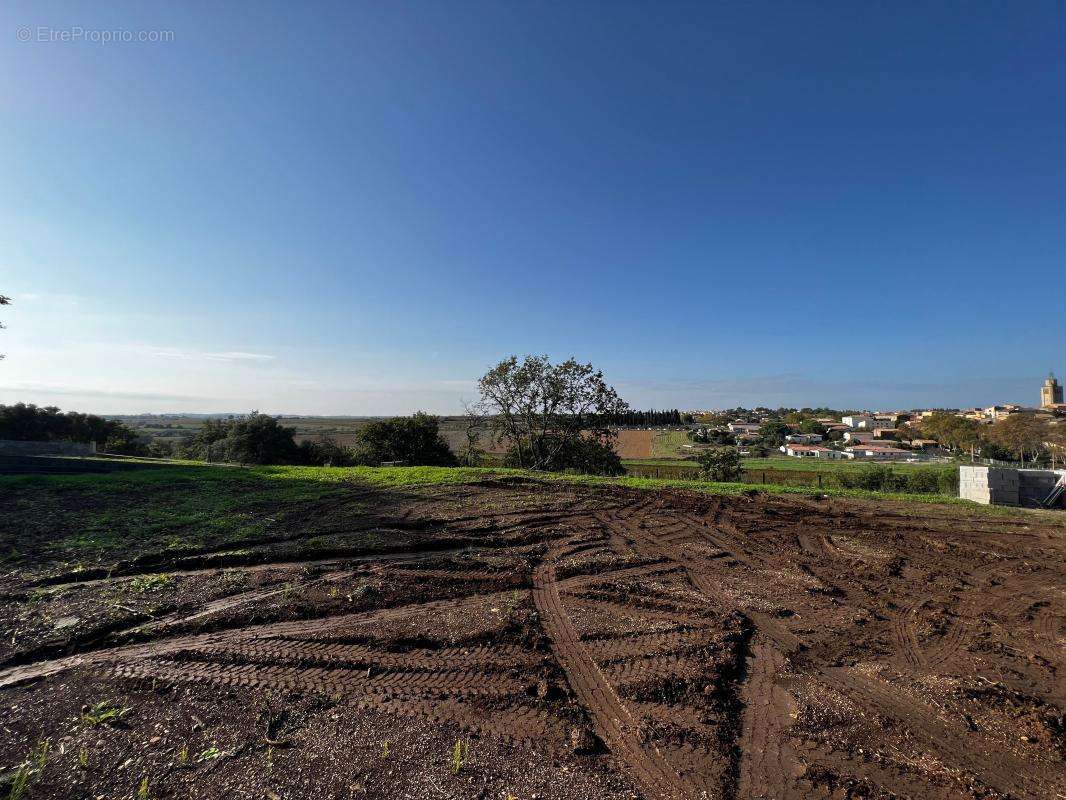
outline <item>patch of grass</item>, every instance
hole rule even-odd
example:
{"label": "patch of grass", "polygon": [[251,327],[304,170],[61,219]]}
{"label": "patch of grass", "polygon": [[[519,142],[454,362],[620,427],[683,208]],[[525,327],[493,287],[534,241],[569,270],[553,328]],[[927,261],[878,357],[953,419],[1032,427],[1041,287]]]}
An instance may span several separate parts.
{"label": "patch of grass", "polygon": [[651,453],[653,458],[676,458],[682,453],[684,445],[692,444],[685,431],[656,430],[653,435]]}
{"label": "patch of grass", "polygon": [[130,590],[134,592],[141,593],[151,592],[164,587],[170,583],[173,579],[169,574],[150,574],[134,578],[130,583]]}
{"label": "patch of grass", "polygon": [[119,722],[133,710],[129,707],[121,707],[112,700],[103,700],[91,706],[83,707],[80,717],[81,722],[90,727],[95,727],[103,725],[113,725]]}
{"label": "patch of grass", "polygon": [[50,749],[50,741],[46,739],[39,742],[35,748],[31,749],[24,761],[18,766],[8,785],[8,791],[7,800],[22,800],[27,794],[31,780],[39,775],[45,767]]}
{"label": "patch of grass", "polygon": [[742,459],[742,468],[749,471],[772,470],[832,473],[860,471],[872,463],[883,464],[901,472],[949,468],[957,465],[948,464],[897,462],[872,462],[860,459],[832,461],[828,460],[780,457]]}

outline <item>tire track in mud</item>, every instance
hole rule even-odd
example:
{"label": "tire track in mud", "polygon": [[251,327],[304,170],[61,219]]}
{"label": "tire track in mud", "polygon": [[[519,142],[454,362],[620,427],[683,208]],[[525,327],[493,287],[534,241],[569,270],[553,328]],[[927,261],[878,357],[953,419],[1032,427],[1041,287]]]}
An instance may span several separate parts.
{"label": "tire track in mud", "polygon": [[[892,622],[891,629],[894,643],[903,662],[911,669],[925,671],[934,670],[956,657],[970,644],[975,634],[975,621],[992,613],[1007,618],[1022,617],[1029,608],[1039,603],[1046,586],[1036,575],[1020,576],[1016,574],[1017,564],[1012,558],[999,563],[988,564],[973,571],[964,577],[968,586],[949,625],[946,633],[928,644],[922,645],[918,637],[919,619],[922,608],[937,601],[937,595],[929,594],[921,596],[902,610]],[[1011,577],[1012,594],[1006,597],[984,585],[1007,577]],[[1040,635],[1039,622],[1033,619],[1033,635]]]}
{"label": "tire track in mud", "polygon": [[518,680],[499,675],[467,671],[448,671],[420,672],[392,671],[377,675],[370,674],[369,670],[344,667],[308,668],[249,662],[237,664],[191,661],[175,657],[114,666],[113,672],[118,676],[128,678],[160,679],[179,682],[206,682],[221,685],[323,693],[338,697],[361,697],[372,694],[432,697],[497,697],[518,696],[524,689],[524,684]]}
{"label": "tire track in mud", "polygon": [[224,645],[289,637],[320,641],[357,628],[401,619],[412,614],[433,614],[453,610],[471,604],[499,602],[507,598],[511,592],[503,592],[432,601],[331,617],[267,623],[214,632],[151,640],[147,642],[100,649],[55,659],[44,660],[0,670],[0,689],[29,681],[46,678],[77,667],[107,666],[118,663],[139,661],[159,656],[168,656],[184,649],[208,645]]}
{"label": "tire track in mud", "polygon": [[[500,518],[511,542],[530,560],[549,550],[532,572],[450,569],[416,562],[447,551],[367,555],[364,560],[401,565],[396,578],[470,581],[468,596],[314,619],[295,620],[178,636],[175,624],[202,619],[286,591],[272,586],[235,595],[142,626],[141,634],[164,637],[0,671],[0,688],[79,666],[100,667],[125,679],[327,693],[350,707],[372,709],[517,740],[540,739],[562,748],[572,745],[567,718],[525,674],[560,676],[548,655],[535,649],[543,639],[538,629],[519,644],[426,647],[419,637],[439,616],[466,613],[477,604],[504,603],[514,590],[479,594],[485,581],[515,575],[532,581],[532,598],[556,662],[603,742],[648,800],[690,800],[720,796],[730,800],[782,800],[807,796],[803,768],[824,763],[897,796],[933,796],[921,775],[882,757],[865,762],[848,745],[821,742],[821,734],[793,730],[802,687],[840,695],[872,719],[903,731],[924,759],[942,762],[952,779],[1017,797],[1045,796],[1054,781],[984,733],[969,731],[912,690],[899,688],[895,672],[838,666],[813,632],[829,602],[822,594],[810,605],[796,605],[796,618],[770,616],[757,601],[785,574],[781,558],[856,570],[868,558],[839,549],[829,533],[796,533],[795,518],[753,502],[747,517],[745,499],[678,504],[647,497],[557,515],[548,509],[460,518],[459,525]],[[877,658],[901,658],[906,672],[926,672],[957,657],[976,632],[970,622],[995,604],[996,625],[1025,616],[1046,654],[1062,639],[1061,601],[1048,599],[1047,570],[1027,583],[1005,568],[1006,559],[990,566],[1019,596],[985,583],[980,569],[963,574],[963,588],[919,597],[877,629]],[[922,642],[918,625],[928,602],[952,619]],[[331,559],[310,583],[351,578],[352,559]],[[424,525],[450,537],[464,530],[442,517]],[[376,626],[395,623],[415,636],[377,635]],[[723,625],[737,625],[735,612],[743,617],[742,638],[723,638]],[[1004,671],[1003,684],[1038,695],[1037,690]],[[884,655],[886,626],[900,652]],[[766,510],[767,526],[754,530],[751,516]],[[566,568],[602,570],[566,575]]]}
{"label": "tire track in mud", "polygon": [[[875,708],[906,725],[908,733],[948,764],[957,766],[976,776],[987,785],[1008,796],[1025,797],[1041,797],[1041,790],[1027,779],[1032,767],[1031,763],[1005,750],[981,735],[943,720],[917,698],[907,698],[911,702],[903,702],[900,690],[881,679],[846,668],[824,668],[819,671],[818,679],[865,707]],[[1058,791],[1066,791],[1066,782],[1060,769]]]}
{"label": "tire track in mud", "polygon": [[[832,667],[807,659],[806,667],[813,676],[859,704],[902,722],[916,739],[946,764],[973,774],[987,785],[1004,794],[1022,797],[1040,797],[1043,779],[1033,776],[1031,765],[984,737],[940,718],[917,698],[908,703],[901,702],[896,688],[847,668]],[[803,796],[793,776],[803,770],[786,740],[790,722],[781,705],[771,716],[773,721],[761,721],[759,711],[745,712],[738,796],[756,798]],[[790,632],[779,622],[766,615],[747,611],[757,628],[756,637],[764,634],[778,655],[765,659],[763,663],[784,665],[789,654],[806,649],[801,639]],[[787,699],[787,693],[778,683],[758,674],[757,659],[752,659],[749,680],[754,677],[765,688],[751,688],[745,698],[773,697],[774,692],[784,692],[778,697]],[[698,566],[677,558],[685,566],[694,585],[710,597],[716,597],[716,588],[710,576],[702,574]],[[729,545],[703,519],[690,518],[694,528],[721,548]],[[746,537],[715,512],[715,524],[740,543]],[[663,555],[674,559],[678,536],[671,536],[671,543],[663,546]],[[631,520],[619,520],[639,537],[643,528]],[[737,556],[737,560],[749,569],[758,568],[747,557]],[[1056,784],[1061,792],[1066,792],[1066,784],[1060,776]],[[1003,567],[998,564],[989,566],[979,573]]]}
{"label": "tire track in mud", "polygon": [[737,797],[747,800],[780,800],[795,795],[794,779],[798,762],[787,740],[786,731],[792,722],[791,711],[792,702],[789,693],[777,683],[778,675],[787,667],[784,655],[756,633],[747,664],[747,679],[741,691],[744,708],[744,716],[739,746],[741,755],[737,767]]}
{"label": "tire track in mud", "polygon": [[534,572],[533,597],[557,661],[566,674],[572,689],[588,712],[596,732],[649,799],[684,800],[706,796],[706,789],[683,777],[656,746],[642,734],[640,722],[616,693],[603,673],[588,653],[563,604],[555,577],[555,558],[549,556]]}
{"label": "tire track in mud", "polygon": [[[728,788],[735,797],[768,800],[788,797],[796,793],[794,775],[801,771],[787,743],[787,729],[791,724],[788,692],[777,684],[777,675],[785,665],[785,655],[764,636],[769,632],[792,649],[799,640],[767,615],[745,610],[746,615],[756,624],[755,641],[746,657],[746,680],[741,688],[740,699],[743,709],[743,718],[736,744],[738,751],[734,772],[735,785]],[[712,532],[705,521],[685,515],[676,515],[672,524],[657,526],[670,532],[665,540],[658,539],[654,527],[650,530],[645,520],[617,519],[615,523],[625,525],[635,537],[648,536],[645,547],[680,565],[685,571],[691,584],[705,596],[726,608],[733,608],[733,602],[721,593],[712,576],[700,568],[700,562],[691,556],[692,548],[687,546],[708,540],[716,549],[730,553],[740,542],[739,530],[734,545]],[[722,510],[720,501],[714,505],[709,516],[720,524]]]}

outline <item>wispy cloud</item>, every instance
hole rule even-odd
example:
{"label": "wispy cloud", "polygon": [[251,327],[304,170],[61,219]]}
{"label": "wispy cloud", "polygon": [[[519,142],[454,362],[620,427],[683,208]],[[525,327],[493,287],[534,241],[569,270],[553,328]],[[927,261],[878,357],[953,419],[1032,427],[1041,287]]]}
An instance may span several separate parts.
{"label": "wispy cloud", "polygon": [[263,363],[272,361],[276,359],[275,355],[238,351],[204,352],[194,351],[171,347],[161,347],[146,345],[139,345],[132,348],[139,352],[149,356],[194,361],[239,362]]}
{"label": "wispy cloud", "polygon": [[78,397],[160,401],[173,402],[202,401],[216,399],[197,395],[187,395],[167,393],[102,389],[73,385],[30,382],[17,382],[7,385],[0,385],[0,392],[13,392],[62,397]]}
{"label": "wispy cloud", "polygon": [[277,358],[273,355],[243,352],[237,351],[227,351],[229,352],[211,353],[203,353],[202,357],[209,360],[222,361],[250,361],[257,362],[270,361]]}

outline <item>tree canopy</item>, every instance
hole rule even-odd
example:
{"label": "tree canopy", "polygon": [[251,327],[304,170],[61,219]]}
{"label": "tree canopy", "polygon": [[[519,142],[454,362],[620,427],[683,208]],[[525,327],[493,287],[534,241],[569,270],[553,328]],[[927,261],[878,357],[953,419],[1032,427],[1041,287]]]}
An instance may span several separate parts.
{"label": "tree canopy", "polygon": [[383,462],[401,461],[408,465],[431,466],[454,466],[459,462],[439,432],[439,418],[420,411],[409,417],[402,417],[372,422],[359,432],[359,442],[354,451],[354,460],[359,464],[377,465]]}
{"label": "tree canopy", "polygon": [[39,407],[32,404],[18,403],[10,406],[0,406],[0,439],[23,441],[56,441],[95,442],[98,448],[107,452],[135,455],[147,453],[147,444],[134,430],[119,421],[106,419],[97,415],[74,412],[62,412],[57,406]]}
{"label": "tree canopy", "polygon": [[493,420],[496,441],[508,445],[507,463],[530,469],[594,471],[601,474],[617,474],[622,471],[621,462],[614,450],[611,421],[626,414],[630,408],[605,381],[602,372],[573,358],[555,365],[545,356],[527,356],[521,361],[515,356],[502,360],[479,380],[480,399],[477,410]]}

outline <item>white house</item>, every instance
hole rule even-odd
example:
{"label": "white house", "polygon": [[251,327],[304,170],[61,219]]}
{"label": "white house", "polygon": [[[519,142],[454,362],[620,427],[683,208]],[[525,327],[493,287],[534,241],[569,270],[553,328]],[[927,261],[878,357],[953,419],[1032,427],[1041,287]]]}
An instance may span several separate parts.
{"label": "white house", "polygon": [[859,445],[845,448],[846,452],[852,453],[854,457],[872,460],[882,460],[886,461],[906,459],[912,455],[909,451],[880,445]]}
{"label": "white house", "polygon": [[853,429],[872,430],[879,428],[895,428],[895,420],[883,417],[877,417],[867,414],[856,414],[842,417],[842,423]]}
{"label": "white house", "polygon": [[842,416],[841,423],[853,429],[866,428],[868,423],[873,421],[872,415],[859,414],[855,415]]}
{"label": "white house", "polygon": [[820,442],[824,439],[821,434],[813,433],[796,433],[787,435],[785,438],[787,442],[799,444],[812,444]]}
{"label": "white house", "polygon": [[793,444],[786,444],[778,448],[789,457],[808,458],[838,459],[845,457],[843,453],[823,446],[815,445]]}

